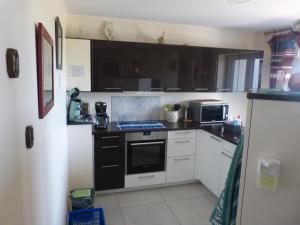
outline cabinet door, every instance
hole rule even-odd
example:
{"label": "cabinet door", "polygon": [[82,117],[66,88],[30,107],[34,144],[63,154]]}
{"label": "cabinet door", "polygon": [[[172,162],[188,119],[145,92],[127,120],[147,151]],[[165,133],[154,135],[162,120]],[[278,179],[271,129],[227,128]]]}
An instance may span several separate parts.
{"label": "cabinet door", "polygon": [[222,92],[224,92],[235,91],[236,87],[236,85],[239,73],[239,50],[233,49],[220,49],[218,50],[217,69],[217,79],[216,90]]}
{"label": "cabinet door", "polygon": [[165,82],[165,91],[171,92],[182,91],[192,91],[192,87],[193,75],[195,67],[195,57],[196,55],[195,48],[186,46],[166,46],[166,50],[165,75],[164,74]]}
{"label": "cabinet door", "polygon": [[66,66],[67,73],[66,82],[67,86],[67,90],[70,90],[75,87],[79,88],[80,91],[91,91],[91,51],[90,40],[70,39],[66,39],[66,58],[67,68]]}
{"label": "cabinet door", "polygon": [[216,48],[204,48],[200,47],[195,50],[197,51],[195,71],[193,75],[193,90],[199,92],[211,91],[215,91],[216,87],[216,76],[218,57],[218,52]]}
{"label": "cabinet door", "polygon": [[227,177],[231,164],[233,155],[230,153],[226,151],[222,151],[221,154],[220,174],[219,196],[223,190],[224,189]]}
{"label": "cabinet door", "polygon": [[125,179],[124,172],[124,165],[120,163],[103,163],[101,164],[96,164],[95,167],[95,187],[96,191],[101,190],[115,189],[120,188],[124,188]]}
{"label": "cabinet door", "polygon": [[167,173],[166,182],[178,182],[190,180],[194,179],[195,171],[195,156],[181,156],[177,157],[171,157],[167,159]]}
{"label": "cabinet door", "polygon": [[129,91],[163,91],[164,83],[163,75],[164,67],[164,49],[162,45],[153,44],[135,43],[126,43],[126,52],[124,68],[124,90]]}
{"label": "cabinet door", "polygon": [[263,52],[259,51],[258,51],[241,50],[239,60],[240,60],[239,67],[239,75],[237,80],[237,84],[235,90],[240,91],[246,91],[254,89],[260,88],[261,84],[262,65],[263,63]]}
{"label": "cabinet door", "polygon": [[205,135],[203,146],[204,146],[203,153],[202,180],[202,181],[207,188],[211,190],[217,197],[219,193],[220,166],[220,162],[221,160],[220,153],[222,149],[222,140],[218,138],[213,135],[206,133]]}
{"label": "cabinet door", "polygon": [[123,44],[118,42],[102,41],[92,41],[92,91],[97,92],[107,91],[108,92],[122,91],[123,64],[123,48],[124,50]]}

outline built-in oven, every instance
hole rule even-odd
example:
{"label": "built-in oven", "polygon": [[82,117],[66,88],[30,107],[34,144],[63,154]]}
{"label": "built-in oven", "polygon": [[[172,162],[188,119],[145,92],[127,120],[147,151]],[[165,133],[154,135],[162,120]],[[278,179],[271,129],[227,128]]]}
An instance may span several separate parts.
{"label": "built-in oven", "polygon": [[166,165],[166,149],[167,131],[147,131],[145,132],[140,132],[126,133],[125,137],[126,139],[126,174],[135,174],[152,172],[165,171]]}

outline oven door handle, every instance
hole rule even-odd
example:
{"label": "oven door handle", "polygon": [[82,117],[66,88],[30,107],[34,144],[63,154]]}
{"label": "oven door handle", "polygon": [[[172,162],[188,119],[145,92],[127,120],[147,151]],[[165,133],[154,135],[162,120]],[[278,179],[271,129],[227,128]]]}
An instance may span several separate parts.
{"label": "oven door handle", "polygon": [[163,141],[159,141],[155,142],[150,142],[136,143],[132,143],[129,145],[133,146],[137,146],[150,145],[161,144],[165,144],[165,142]]}

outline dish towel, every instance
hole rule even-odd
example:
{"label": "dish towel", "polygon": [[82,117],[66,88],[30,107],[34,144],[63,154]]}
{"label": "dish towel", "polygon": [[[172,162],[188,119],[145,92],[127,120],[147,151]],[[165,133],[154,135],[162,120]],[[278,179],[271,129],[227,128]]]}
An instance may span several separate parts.
{"label": "dish towel", "polygon": [[242,135],[241,137],[235,151],[229,171],[226,181],[226,184],[214,209],[210,218],[211,225],[235,225],[236,223],[237,208],[239,192],[240,182],[241,167],[242,163],[242,158],[244,138]]}

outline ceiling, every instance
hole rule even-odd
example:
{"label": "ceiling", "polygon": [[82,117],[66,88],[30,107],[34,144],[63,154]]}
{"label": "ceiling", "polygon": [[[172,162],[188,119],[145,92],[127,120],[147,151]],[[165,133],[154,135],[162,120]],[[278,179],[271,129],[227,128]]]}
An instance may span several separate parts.
{"label": "ceiling", "polygon": [[105,17],[110,17],[145,20],[196,25],[232,28],[255,31],[266,31],[291,26],[296,20],[300,19],[300,0],[251,0],[250,2],[242,4],[232,4],[225,0],[65,0],[68,13],[89,15]]}

